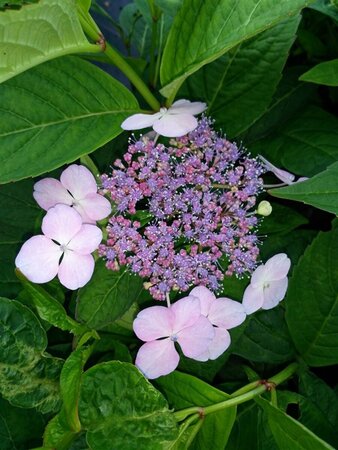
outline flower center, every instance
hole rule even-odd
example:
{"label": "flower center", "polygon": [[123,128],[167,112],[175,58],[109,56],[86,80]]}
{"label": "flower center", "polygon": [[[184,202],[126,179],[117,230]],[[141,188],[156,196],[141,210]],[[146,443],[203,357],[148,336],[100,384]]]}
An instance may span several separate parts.
{"label": "flower center", "polygon": [[61,246],[60,244],[60,248],[63,253],[64,253],[68,250],[67,245],[62,244]]}
{"label": "flower center", "polygon": [[170,340],[174,341],[172,342],[177,342],[178,340],[177,334],[176,336],[175,334],[170,336]]}
{"label": "flower center", "polygon": [[268,282],[264,282],[263,287],[263,289],[266,289],[270,287],[270,283]]}

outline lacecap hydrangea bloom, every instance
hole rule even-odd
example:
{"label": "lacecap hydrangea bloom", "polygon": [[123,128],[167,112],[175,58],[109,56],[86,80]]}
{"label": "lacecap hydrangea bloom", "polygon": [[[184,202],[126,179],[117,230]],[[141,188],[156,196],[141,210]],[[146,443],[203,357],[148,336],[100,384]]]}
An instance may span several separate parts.
{"label": "lacecap hydrangea bloom", "polygon": [[130,144],[123,160],[116,160],[112,174],[102,176],[102,186],[109,193],[116,206],[116,214],[110,220],[107,228],[108,238],[106,243],[100,246],[100,254],[107,259],[107,269],[118,270],[120,265],[127,265],[131,272],[138,274],[145,279],[150,292],[154,299],[164,300],[171,290],[187,291],[190,287],[202,285],[216,291],[225,275],[252,273],[255,268],[259,252],[257,236],[255,232],[258,220],[255,214],[256,197],[262,190],[263,183],[261,176],[264,170],[258,159],[250,157],[234,143],[214,131],[211,120],[202,117],[195,130],[184,136],[170,140],[168,147],[145,137]]}

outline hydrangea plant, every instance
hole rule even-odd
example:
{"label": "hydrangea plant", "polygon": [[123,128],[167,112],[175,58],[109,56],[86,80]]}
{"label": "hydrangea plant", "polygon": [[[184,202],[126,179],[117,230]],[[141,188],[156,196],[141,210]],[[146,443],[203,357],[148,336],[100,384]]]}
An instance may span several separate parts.
{"label": "hydrangea plant", "polygon": [[338,189],[337,98],[338,10],[335,1],[272,0],[134,0],[123,4],[94,0],[0,1],[0,116],[0,204],[3,208],[0,223],[0,431],[3,449],[110,450],[214,449],[218,450],[337,449],[338,402],[334,368],[338,363],[338,323],[336,310],[338,279],[337,193]]}

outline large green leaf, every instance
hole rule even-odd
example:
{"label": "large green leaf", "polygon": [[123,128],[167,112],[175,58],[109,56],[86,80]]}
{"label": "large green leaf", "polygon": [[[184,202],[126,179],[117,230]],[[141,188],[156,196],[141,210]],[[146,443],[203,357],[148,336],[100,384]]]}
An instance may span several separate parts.
{"label": "large green leaf", "polygon": [[105,267],[105,263],[102,259],[96,265],[95,271],[93,276],[89,283],[78,291],[77,304],[77,318],[85,322],[90,327],[96,329],[100,329],[113,323],[123,315],[139,297],[143,288],[142,279],[124,270],[116,272],[109,270]]}
{"label": "large green leaf", "polygon": [[[158,378],[157,383],[165,393],[169,401],[169,404],[177,410],[187,408],[191,406],[199,406],[201,407],[211,405],[229,399],[229,395],[192,376],[178,372],[174,372],[164,377]],[[213,449],[218,450],[223,450],[226,444],[236,417],[236,407],[232,407],[207,415],[204,419],[203,424],[194,442],[194,449],[203,450],[209,447],[211,441]]]}
{"label": "large green leaf", "polygon": [[61,395],[63,404],[60,413],[49,422],[44,433],[44,446],[51,447],[59,449],[68,448],[69,443],[73,441],[81,430],[81,426],[78,414],[78,405],[83,368],[91,353],[92,347],[82,347],[77,349],[69,356],[65,362],[61,372],[60,381]]}
{"label": "large green leaf", "polygon": [[251,402],[239,406],[238,413],[234,426],[230,435],[228,444],[225,450],[279,450],[268,427],[266,414],[255,403]]}
{"label": "large green leaf", "polygon": [[300,77],[300,80],[314,83],[319,84],[331,86],[338,86],[338,59],[324,62],[317,65],[305,73]]}
{"label": "large green leaf", "polygon": [[301,182],[285,187],[271,190],[270,194],[277,197],[288,199],[305,203],[332,213],[338,215],[338,162],[336,162],[329,166],[325,171],[318,174],[306,181]]}
{"label": "large green leaf", "polygon": [[[42,414],[37,411],[14,407],[0,397],[0,430],[1,442],[0,446],[1,450],[26,450],[37,446],[40,444],[45,424],[45,420]],[[30,420],[26,420],[28,416]]]}
{"label": "large green leaf", "polygon": [[331,231],[319,234],[308,248],[294,270],[289,286],[286,302],[286,318],[289,329],[297,350],[309,365],[322,366],[338,363],[338,349],[337,345],[338,333],[338,263],[337,259],[338,245],[338,228]]}
{"label": "large green leaf", "polygon": [[334,116],[319,108],[312,107],[307,109],[296,118],[292,118],[288,123],[278,128],[273,135],[266,139],[256,142],[254,146],[249,149],[256,150],[278,165],[280,164],[289,170],[303,176],[312,176],[322,171],[328,166],[338,160],[338,119]]}
{"label": "large green leaf", "polygon": [[338,445],[338,437],[337,433],[338,419],[338,398],[335,392],[325,382],[308,371],[305,370],[300,373],[299,382],[299,391],[301,395],[299,403],[301,414],[299,420],[303,424],[320,437],[337,448]]}
{"label": "large green leaf", "polygon": [[47,343],[47,337],[38,320],[28,308],[13,300],[0,298],[0,392],[2,396],[16,406],[29,408],[34,406],[44,413],[54,410],[59,407],[59,388],[58,381],[63,361],[44,354]]}
{"label": "large green leaf", "polygon": [[38,229],[42,215],[42,211],[35,202],[32,195],[33,187],[33,183],[30,179],[21,182],[0,187],[0,209],[2,212],[0,218],[0,292],[2,296],[11,297],[17,294],[21,287],[20,283],[15,275],[15,268],[14,261],[20,247],[26,239]]}
{"label": "large green leaf", "polygon": [[308,223],[307,218],[294,209],[277,203],[271,202],[272,209],[272,213],[268,217],[264,217],[259,227],[259,234],[263,235],[268,234],[268,235],[275,234],[284,234],[289,232],[300,226]]}
{"label": "large green leaf", "polygon": [[282,69],[288,56],[289,50],[294,40],[300,17],[296,16],[290,20],[285,21],[259,35],[253,39],[243,43],[211,64],[207,65],[187,80],[187,89],[190,98],[203,99],[208,105],[208,113],[215,119],[218,126],[222,126],[227,135],[232,138],[245,130],[263,114],[271,102],[272,96],[281,77]]}
{"label": "large green leaf", "polygon": [[263,409],[267,415],[269,426],[276,442],[280,450],[334,450],[333,447],[321,439],[300,423],[280,410],[271,405],[269,402],[261,398],[255,400]]}
{"label": "large green leaf", "polygon": [[87,441],[92,450],[113,450],[117,449],[132,450],[161,450],[163,441],[175,439],[177,432],[176,422],[173,415],[169,410],[165,399],[141,374],[136,367],[128,363],[123,363],[115,361],[94,366],[83,375],[79,405],[79,412],[81,424],[87,430]]}
{"label": "large green leaf", "polygon": [[330,17],[337,22],[338,22],[338,6],[334,4],[335,3],[331,0],[318,0],[310,6],[311,8],[324,14]]}
{"label": "large green leaf", "polygon": [[1,56],[0,69],[0,83],[26,70],[51,59],[73,53],[97,51],[97,46],[89,43],[82,29],[77,13],[76,5],[74,0],[40,0],[37,4],[0,14],[0,52]]}
{"label": "large green leaf", "polygon": [[279,307],[269,311],[261,311],[252,316],[247,319],[245,329],[243,333],[235,343],[232,348],[232,352],[252,361],[267,363],[283,363],[292,360],[295,356],[295,352],[292,341],[285,322],[283,308]]}
{"label": "large green leaf", "polygon": [[45,63],[10,80],[0,86],[1,107],[0,118],[0,183],[38,175],[75,160],[81,156],[91,152],[122,132],[120,125],[122,120],[139,108],[136,99],[124,86],[95,66],[76,57],[69,56]]}
{"label": "large green leaf", "polygon": [[22,7],[24,5],[34,3],[36,3],[40,0],[0,0],[0,11],[3,11],[9,9],[18,9]]}
{"label": "large green leaf", "polygon": [[164,87],[161,91],[165,96],[169,96],[176,91],[185,79],[204,65],[216,59],[230,49],[251,37],[275,25],[280,21],[298,13],[300,9],[307,5],[307,0],[286,0],[279,2],[272,0],[243,0],[239,2],[235,0],[185,0],[175,19],[169,35],[163,56],[161,67],[161,82]]}

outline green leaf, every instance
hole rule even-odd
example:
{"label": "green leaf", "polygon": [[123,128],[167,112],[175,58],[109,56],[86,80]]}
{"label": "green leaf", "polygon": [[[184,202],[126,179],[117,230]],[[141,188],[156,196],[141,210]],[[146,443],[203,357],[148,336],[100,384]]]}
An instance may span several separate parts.
{"label": "green leaf", "polygon": [[337,144],[338,134],[338,118],[321,109],[314,107],[310,107],[298,116],[276,130],[274,134],[267,139],[256,142],[252,149],[254,150],[258,148],[260,153],[267,156],[265,157],[278,165],[280,164],[289,170],[303,176],[312,176],[324,170],[331,164],[337,161],[338,157],[338,148]]}
{"label": "green leaf", "polygon": [[328,167],[328,169],[303,182],[296,183],[287,187],[270,190],[270,194],[276,197],[302,202],[332,213],[338,216],[338,161]]}
{"label": "green leaf", "polygon": [[32,235],[39,227],[42,215],[42,211],[35,202],[32,195],[33,188],[33,184],[32,180],[26,180],[19,183],[9,184],[0,188],[0,210],[2,211],[0,219],[0,291],[3,296],[11,297],[16,295],[22,287],[15,274],[15,269],[14,260],[21,246],[29,235]]}
{"label": "green leaf", "polygon": [[259,397],[256,401],[263,409],[267,415],[269,426],[276,442],[280,450],[334,450],[334,448],[322,440],[300,423],[280,410],[271,405],[269,402]]}
{"label": "green leaf", "polygon": [[[281,128],[286,123],[292,119],[297,118],[307,107],[310,101],[312,102],[315,95],[315,90],[314,85],[303,83],[298,81],[299,77],[303,71],[303,67],[286,67],[283,73],[283,76],[278,86],[271,102],[263,116],[255,122],[251,128],[241,136],[243,140],[250,150],[256,155],[262,152],[260,143],[256,146],[252,146],[252,143],[265,137],[267,141],[263,140],[260,142],[264,145],[269,141],[270,137],[276,130]],[[266,155],[270,156],[267,145],[267,150]]]}
{"label": "green leaf", "polygon": [[260,311],[246,320],[246,325],[243,333],[236,342],[232,348],[232,352],[245,358],[251,361],[275,364],[287,362],[293,360],[295,356],[295,351],[284,317],[284,312],[283,308],[279,307],[269,311]]}
{"label": "green leaf", "polygon": [[69,56],[45,63],[0,85],[1,108],[0,119],[0,183],[7,182],[41,174],[63,165],[93,151],[122,132],[120,125],[124,119],[138,109],[136,98],[121,84],[95,66],[76,57]]}
{"label": "green leaf", "polygon": [[301,81],[305,81],[323,85],[332,86],[338,86],[338,59],[334,59],[336,60],[327,61],[319,64],[303,74],[300,78]]}
{"label": "green leaf", "polygon": [[302,225],[308,224],[308,219],[295,210],[287,206],[272,202],[271,204],[272,208],[272,212],[269,217],[264,217],[260,226],[259,227],[259,234],[273,234],[278,233],[283,234],[288,233]]}
{"label": "green leaf", "polygon": [[114,450],[120,448],[127,450],[162,450],[162,441],[175,439],[177,432],[176,422],[173,415],[169,410],[166,402],[162,395],[146,380],[136,367],[128,363],[112,362],[96,365],[83,374],[79,406],[80,422],[87,431],[87,441],[92,450]]}
{"label": "green leaf", "polygon": [[208,113],[215,119],[218,126],[222,126],[228,136],[233,137],[247,129],[263,114],[271,102],[272,96],[281,77],[282,69],[287,59],[289,50],[295,38],[295,34],[300,20],[300,15],[283,22],[252,39],[243,43],[211,64],[207,65],[187,80],[187,85],[186,89],[190,98],[203,99],[208,105]]}
{"label": "green leaf", "polygon": [[77,15],[77,10],[74,0],[40,0],[37,4],[0,14],[1,39],[0,44],[1,63],[0,68],[0,83],[9,79],[35,66],[51,59],[73,53],[90,52],[99,52],[98,46],[89,43],[83,31]]}
{"label": "green leaf", "polygon": [[15,406],[30,408],[34,407],[44,413],[56,410],[59,406],[59,388],[58,381],[63,361],[45,354],[47,342],[46,334],[35,315],[26,307],[13,300],[0,298],[0,392],[2,396]]}
{"label": "green leaf", "polygon": [[229,50],[242,42],[271,27],[290,16],[299,12],[308,2],[304,0],[286,0],[282,2],[276,2],[272,0],[244,0],[240,2],[233,0],[185,0],[174,21],[164,51],[161,67],[162,94],[168,97],[177,90],[186,78],[204,65],[216,59]]}
{"label": "green leaf", "polygon": [[42,287],[27,280],[17,268],[16,273],[22,284],[28,294],[40,317],[52,325],[57,327],[65,331],[70,331],[76,335],[83,335],[88,329],[81,324],[77,323],[75,320],[68,316],[66,311],[63,306]]}
{"label": "green leaf", "polygon": [[49,422],[44,435],[44,445],[47,447],[54,447],[60,450],[68,450],[70,444],[81,430],[81,425],[78,414],[78,405],[83,368],[91,353],[92,349],[90,346],[86,348],[82,347],[74,351],[65,362],[61,372],[60,381],[61,395],[63,403],[60,413]]}
{"label": "green leaf", "polygon": [[337,425],[338,427],[338,398],[336,394],[324,381],[317,377],[309,371],[304,370],[300,373],[299,382],[299,391],[301,395],[299,403],[301,414],[299,421],[324,440],[336,447],[338,446]]}
{"label": "green leaf", "polygon": [[253,401],[239,406],[236,420],[234,426],[230,435],[228,445],[226,446],[226,450],[240,450],[244,449],[257,450],[278,450],[278,449],[267,423],[267,418],[265,413]]}
{"label": "green leaf", "polygon": [[[156,382],[164,392],[169,400],[169,404],[177,410],[187,408],[191,406],[198,406],[202,407],[211,405],[229,399],[229,395],[190,375],[184,374],[176,371],[164,377],[160,377]],[[194,442],[194,449],[208,449],[211,441],[214,450],[223,450],[227,442],[236,417],[236,407],[231,407],[214,413],[208,414],[205,418],[202,426]]]}
{"label": "green leaf", "polygon": [[96,329],[100,329],[113,323],[123,315],[139,297],[143,288],[142,279],[134,275],[123,269],[117,272],[106,269],[104,260],[99,260],[96,265],[94,274],[89,283],[78,291],[77,304],[77,318],[85,322],[87,326]]}
{"label": "green leaf", "polygon": [[[1,450],[26,450],[38,446],[41,442],[41,438],[45,424],[45,420],[42,414],[37,411],[14,407],[4,400],[0,398],[0,422]],[[28,416],[30,420],[26,420]]]}
{"label": "green leaf", "polygon": [[309,7],[324,14],[330,17],[337,22],[338,22],[338,9],[337,5],[334,4],[332,0],[318,0]]}
{"label": "green leaf", "polygon": [[322,366],[338,363],[338,349],[336,343],[338,336],[338,264],[337,260],[338,244],[338,228],[328,232],[320,233],[306,250],[303,256],[294,270],[289,285],[286,303],[286,318],[290,333],[297,349],[305,361],[311,366]]}

